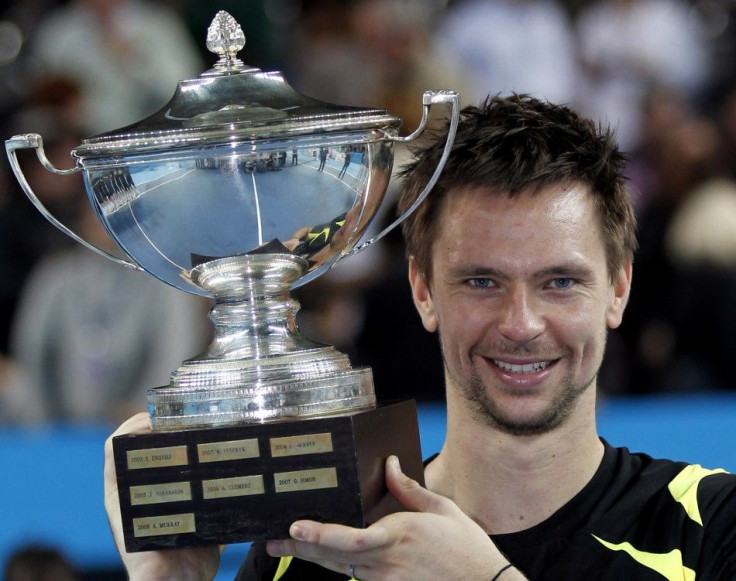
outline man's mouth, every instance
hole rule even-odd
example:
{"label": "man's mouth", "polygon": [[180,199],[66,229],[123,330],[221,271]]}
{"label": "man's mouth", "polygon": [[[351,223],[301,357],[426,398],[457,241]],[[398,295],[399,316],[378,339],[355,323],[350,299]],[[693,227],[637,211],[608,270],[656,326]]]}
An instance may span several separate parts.
{"label": "man's mouth", "polygon": [[515,374],[531,374],[545,369],[551,365],[552,361],[540,361],[522,364],[515,364],[493,359],[493,362],[502,370]]}

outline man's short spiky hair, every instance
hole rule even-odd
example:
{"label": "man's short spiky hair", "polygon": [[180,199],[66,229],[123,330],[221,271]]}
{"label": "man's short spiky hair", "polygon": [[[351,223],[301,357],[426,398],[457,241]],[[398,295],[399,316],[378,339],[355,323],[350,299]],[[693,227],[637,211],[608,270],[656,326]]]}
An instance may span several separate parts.
{"label": "man's short spiky hair", "polygon": [[[608,272],[612,279],[623,265],[632,260],[636,245],[636,223],[623,171],[625,160],[616,143],[610,129],[604,129],[565,106],[554,105],[526,95],[513,94],[507,97],[489,96],[481,105],[464,107],[452,150],[439,180],[423,203],[402,225],[407,255],[413,259],[420,272],[430,281],[432,276],[431,259],[432,244],[438,233],[438,217],[445,198],[459,188],[487,188],[494,193],[511,197],[530,189],[534,191],[548,185],[581,183],[589,186],[598,207],[606,251]],[[414,161],[407,165],[402,172],[405,182],[399,205],[399,213],[409,208],[429,180],[442,155],[449,122],[428,145],[417,148]]]}

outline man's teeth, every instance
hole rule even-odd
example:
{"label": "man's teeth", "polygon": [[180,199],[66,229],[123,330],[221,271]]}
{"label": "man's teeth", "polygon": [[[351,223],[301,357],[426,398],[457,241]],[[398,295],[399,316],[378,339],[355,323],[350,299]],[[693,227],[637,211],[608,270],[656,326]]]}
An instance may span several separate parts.
{"label": "man's teeth", "polygon": [[494,359],[494,363],[502,369],[509,372],[517,374],[524,374],[533,373],[545,369],[550,365],[550,361],[544,361],[525,364],[513,364],[497,360]]}

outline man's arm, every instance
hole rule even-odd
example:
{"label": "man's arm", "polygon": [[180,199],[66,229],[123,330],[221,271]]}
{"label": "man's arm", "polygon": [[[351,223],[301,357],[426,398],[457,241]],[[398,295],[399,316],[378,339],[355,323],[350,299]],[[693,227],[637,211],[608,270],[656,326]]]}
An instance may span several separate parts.
{"label": "man's arm", "polygon": [[117,484],[112,446],[112,440],[115,436],[133,432],[150,431],[150,420],[147,413],[139,413],[123,423],[107,440],[105,446],[104,486],[105,490],[105,505],[116,546],[131,581],[209,581],[213,579],[219,566],[220,556],[220,548],[216,546],[191,549],[183,549],[129,553],[125,549],[123,538],[122,519],[119,505]]}
{"label": "man's arm", "polygon": [[388,489],[410,512],[398,512],[383,518],[365,529],[360,529],[311,521],[296,521],[290,529],[291,539],[268,542],[267,549],[272,556],[292,556],[317,563],[331,570],[353,576],[362,581],[389,579],[463,579],[467,581],[517,581],[525,578],[501,553],[482,529],[450,500],[427,490],[401,472],[398,459],[390,457],[385,466]]}

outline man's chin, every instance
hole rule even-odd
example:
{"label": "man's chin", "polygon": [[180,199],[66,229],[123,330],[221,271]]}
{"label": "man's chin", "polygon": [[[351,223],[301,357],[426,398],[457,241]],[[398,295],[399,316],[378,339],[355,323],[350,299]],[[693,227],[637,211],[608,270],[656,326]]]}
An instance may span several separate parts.
{"label": "man's chin", "polygon": [[539,390],[535,388],[516,389],[500,402],[493,400],[484,391],[474,390],[471,394],[466,393],[465,397],[468,402],[475,417],[490,427],[507,434],[517,436],[535,436],[551,432],[564,423],[574,406],[565,401],[551,402],[539,399]]}

